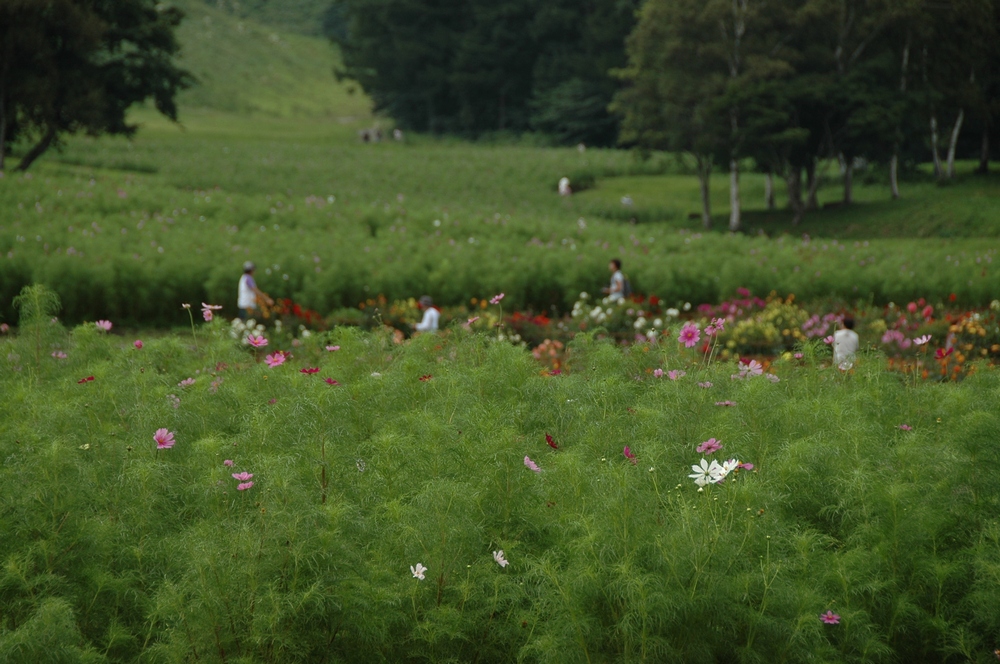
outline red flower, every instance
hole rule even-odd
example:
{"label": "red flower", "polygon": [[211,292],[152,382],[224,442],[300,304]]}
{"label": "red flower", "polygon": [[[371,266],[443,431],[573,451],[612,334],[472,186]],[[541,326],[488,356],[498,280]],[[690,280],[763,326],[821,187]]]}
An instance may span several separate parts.
{"label": "red flower", "polygon": [[558,445],[555,442],[553,438],[550,434],[546,433],[545,436],[546,443],[552,448],[554,449],[558,449]]}
{"label": "red flower", "polygon": [[314,374],[319,372],[321,368],[315,367],[311,368],[306,368],[300,369],[300,372],[304,374]]}
{"label": "red flower", "polygon": [[82,379],[78,380],[78,384],[82,384],[96,380],[95,379],[95,377],[91,375]]}
{"label": "red flower", "polygon": [[334,379],[330,378],[326,378],[324,382],[332,386],[336,386],[340,383]]}
{"label": "red flower", "polygon": [[427,375],[423,375],[418,379],[422,382],[426,382],[432,379],[432,375],[428,374]]}
{"label": "red flower", "polygon": [[955,301],[957,297],[956,294],[952,293],[949,296],[949,300],[950,302],[954,302]]}
{"label": "red flower", "polygon": [[935,353],[935,357],[939,360],[943,359],[947,357],[953,353],[953,348],[949,348],[946,350],[941,348],[937,348]]}

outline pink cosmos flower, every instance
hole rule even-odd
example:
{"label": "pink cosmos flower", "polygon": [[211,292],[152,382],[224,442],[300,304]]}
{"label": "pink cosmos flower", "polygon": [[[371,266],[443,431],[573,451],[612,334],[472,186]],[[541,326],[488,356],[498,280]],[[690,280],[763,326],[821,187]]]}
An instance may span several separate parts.
{"label": "pink cosmos flower", "polygon": [[656,368],[653,372],[654,377],[659,378],[661,378],[664,374],[665,373],[661,370],[663,369]]}
{"label": "pink cosmos flower", "polygon": [[822,340],[826,344],[833,344],[834,340],[834,336],[833,335],[829,335]]}
{"label": "pink cosmos flower", "polygon": [[834,625],[839,624],[840,620],[840,616],[838,614],[834,614],[832,611],[828,610],[825,614],[821,614],[820,618],[823,623]]}
{"label": "pink cosmos flower", "polygon": [[510,563],[505,559],[505,555],[503,549],[498,551],[493,551],[493,557],[496,563],[504,568]]}
{"label": "pink cosmos flower", "polygon": [[286,360],[286,355],[282,351],[278,351],[265,357],[265,362],[270,368],[274,368],[283,364]]}
{"label": "pink cosmos flower", "polygon": [[907,424],[901,424],[897,427],[901,430],[906,431],[911,431],[913,427]]}
{"label": "pink cosmos flower", "polygon": [[669,380],[675,381],[682,377],[686,376],[686,372],[682,370],[671,370],[667,373]]}
{"label": "pink cosmos flower", "polygon": [[5,334],[9,331],[10,328],[8,324],[4,323],[0,325],[0,333]]}
{"label": "pink cosmos flower", "polygon": [[65,352],[61,351],[54,351],[51,355],[53,358],[58,359],[65,359],[67,358],[67,354]]}
{"label": "pink cosmos flower", "polygon": [[143,344],[142,340],[135,340],[133,344],[136,349],[141,349],[143,348]]}
{"label": "pink cosmos flower", "polygon": [[334,386],[338,386],[339,382],[332,378],[327,378],[323,381],[325,382],[329,385]]}
{"label": "pink cosmos flower", "polygon": [[694,347],[700,339],[700,331],[697,324],[689,322],[685,324],[682,328],[678,338],[679,342],[684,344],[688,348]]}
{"label": "pink cosmos flower", "polygon": [[192,376],[183,380],[178,383],[178,387],[186,388],[191,386],[195,384],[195,380]]}
{"label": "pink cosmos flower", "polygon": [[757,376],[763,374],[763,367],[760,363],[755,360],[751,360],[747,366],[746,371],[747,375],[752,376]]}
{"label": "pink cosmos flower", "polygon": [[933,308],[931,305],[927,305],[922,311],[922,316],[927,319],[931,318],[933,314]]}
{"label": "pink cosmos flower", "polygon": [[496,305],[497,304],[505,297],[505,294],[501,292],[493,297],[489,300],[490,304]]}
{"label": "pink cosmos flower", "polygon": [[794,357],[794,359],[800,360],[804,357],[803,353],[795,353],[793,357]]}
{"label": "pink cosmos flower", "polygon": [[165,428],[160,428],[156,430],[153,438],[157,445],[157,449],[169,449],[175,445],[174,433]]}
{"label": "pink cosmos flower", "polygon": [[467,321],[466,326],[470,326],[481,318],[478,316],[474,317],[468,318]]}
{"label": "pink cosmos flower", "polygon": [[631,451],[629,446],[625,446],[623,449],[623,453],[624,457],[630,461],[634,465],[638,464],[637,463],[635,454]]}
{"label": "pink cosmos flower", "polygon": [[908,312],[912,313],[916,313],[918,306],[915,302],[912,302],[908,303],[907,308]]}
{"label": "pink cosmos flower", "polygon": [[111,322],[107,320],[98,320],[95,324],[97,328],[103,331],[110,331],[113,326]]}
{"label": "pink cosmos flower", "polygon": [[729,400],[724,400],[726,401],[721,401],[715,402],[716,407],[717,406],[728,407],[732,407],[738,405],[734,402]]}
{"label": "pink cosmos flower", "polygon": [[696,447],[696,452],[706,455],[712,454],[723,447],[719,441],[714,438],[705,441]]}
{"label": "pink cosmos flower", "polygon": [[536,463],[531,460],[529,456],[526,455],[524,458],[524,463],[526,467],[534,472],[539,473],[541,472],[541,470]]}
{"label": "pink cosmos flower", "polygon": [[249,482],[244,482],[237,485],[237,491],[244,491],[249,489],[255,484],[251,481],[247,481]]}
{"label": "pink cosmos flower", "polygon": [[260,348],[265,346],[269,343],[267,339],[260,335],[249,335],[246,340],[249,345],[255,348]]}
{"label": "pink cosmos flower", "polygon": [[235,479],[242,482],[245,482],[253,478],[253,473],[241,472],[239,473],[233,473],[232,476]]}
{"label": "pink cosmos flower", "polygon": [[766,378],[773,383],[777,383],[780,382],[780,378],[778,376],[769,373],[764,375]]}
{"label": "pink cosmos flower", "polygon": [[317,367],[313,367],[311,368],[304,368],[300,369],[300,373],[306,374],[309,375],[318,373],[321,369]]}
{"label": "pink cosmos flower", "polygon": [[329,352],[335,352],[340,350],[340,346],[338,345],[329,345],[324,348]]}
{"label": "pink cosmos flower", "polygon": [[223,461],[224,465],[228,467],[232,467],[234,464],[233,460],[229,459]]}
{"label": "pink cosmos flower", "polygon": [[706,381],[704,382],[700,382],[696,385],[701,388],[706,389],[713,387],[713,383],[709,382],[710,381]]}
{"label": "pink cosmos flower", "polygon": [[932,335],[929,334],[913,339],[913,344],[918,346],[923,345],[927,343],[932,339]]}
{"label": "pink cosmos flower", "polygon": [[747,470],[753,470],[754,468],[754,464],[752,463],[742,463],[738,464],[737,468]]}

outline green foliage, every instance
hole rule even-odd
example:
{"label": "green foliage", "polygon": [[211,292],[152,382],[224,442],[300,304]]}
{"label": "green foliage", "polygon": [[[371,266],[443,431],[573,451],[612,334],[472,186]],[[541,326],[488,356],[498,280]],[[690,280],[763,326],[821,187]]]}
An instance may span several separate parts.
{"label": "green foliage", "polygon": [[376,104],[404,128],[436,133],[449,132],[475,136],[486,133],[538,129],[565,143],[587,142],[606,146],[614,141],[617,123],[605,110],[615,88],[608,74],[609,69],[624,64],[622,41],[634,22],[635,1],[601,0],[586,3],[525,0],[450,2],[440,0],[341,0],[331,15],[331,33],[345,51],[343,75],[358,81]]}
{"label": "green foliage", "polygon": [[[8,661],[175,661],[187,659],[257,661],[610,661],[963,661],[987,656],[996,628],[996,522],[1000,485],[992,471],[1000,423],[991,402],[1000,395],[997,372],[984,369],[962,383],[909,386],[868,360],[847,375],[779,361],[771,368],[782,380],[730,380],[732,365],[695,365],[675,344],[624,349],[582,335],[571,345],[569,373],[546,378],[526,351],[460,329],[395,345],[387,336],[342,329],[305,339],[292,361],[272,370],[230,340],[224,320],[201,326],[197,351],[182,337],[151,338],[137,351],[129,339],[79,328],[60,340],[66,360],[46,359],[37,382],[6,364],[0,370],[0,425],[0,529],[0,654]],[[698,444],[711,436],[723,442],[723,456],[756,465],[700,492],[687,476]],[[175,433],[176,446],[156,451],[152,433],[162,427]],[[681,380],[655,379],[653,368],[686,368]],[[238,492],[237,472],[253,472],[253,486]],[[819,613],[840,613],[840,625],[823,625]],[[500,568],[491,553],[502,549],[511,565]],[[418,562],[429,568],[423,581],[409,572]],[[542,469],[537,474],[524,467],[526,454]],[[321,367],[318,376],[299,373],[299,366]],[[626,444],[637,457],[635,466],[621,455]],[[18,340],[1,339],[2,358]]]}
{"label": "green foliage", "polygon": [[190,83],[190,76],[172,60],[179,47],[173,34],[183,15],[178,9],[146,0],[119,0],[97,3],[80,0],[51,0],[44,2],[17,0],[0,5],[0,101],[0,169],[6,149],[16,141],[35,136],[37,141],[17,166],[23,171],[62,136],[75,133],[131,135],[136,128],[126,122],[126,111],[135,103],[150,99],[166,117],[177,119],[176,94]]}

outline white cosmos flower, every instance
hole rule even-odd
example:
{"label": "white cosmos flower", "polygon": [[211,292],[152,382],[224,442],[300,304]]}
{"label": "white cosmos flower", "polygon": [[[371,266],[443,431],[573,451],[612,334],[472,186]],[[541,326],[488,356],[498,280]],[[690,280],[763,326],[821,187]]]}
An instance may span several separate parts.
{"label": "white cosmos flower", "polygon": [[739,466],[739,461],[736,459],[729,459],[731,460],[724,461],[721,465],[724,472],[722,475],[723,478]]}
{"label": "white cosmos flower", "polygon": [[504,568],[510,563],[505,559],[503,550],[498,551],[493,551],[493,557],[497,564]]}
{"label": "white cosmos flower", "polygon": [[679,310],[675,308],[670,308],[666,310],[666,315],[669,317],[675,318],[679,316]]}
{"label": "white cosmos flower", "polygon": [[411,573],[412,573],[414,578],[421,580],[425,580],[425,572],[429,570],[419,562],[414,566],[410,566]]}
{"label": "white cosmos flower", "polygon": [[724,478],[727,472],[723,468],[717,461],[713,460],[709,463],[705,458],[701,458],[700,464],[691,466],[693,473],[689,475],[699,487],[703,487],[711,483],[715,483]]}

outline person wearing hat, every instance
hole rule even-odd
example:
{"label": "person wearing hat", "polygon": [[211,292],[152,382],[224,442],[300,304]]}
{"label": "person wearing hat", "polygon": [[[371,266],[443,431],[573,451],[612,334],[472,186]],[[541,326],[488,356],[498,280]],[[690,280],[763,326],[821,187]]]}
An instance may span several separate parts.
{"label": "person wearing hat", "polygon": [[238,291],[238,304],[239,314],[241,318],[246,319],[248,315],[252,316],[256,315],[258,298],[269,305],[273,305],[273,300],[260,290],[257,286],[253,277],[255,269],[255,264],[251,261],[246,261],[243,266],[243,274],[239,280]]}
{"label": "person wearing hat", "polygon": [[415,331],[437,331],[438,329],[440,315],[438,310],[433,305],[432,297],[425,295],[418,300],[418,307],[424,311],[423,317],[421,322],[414,325]]}

